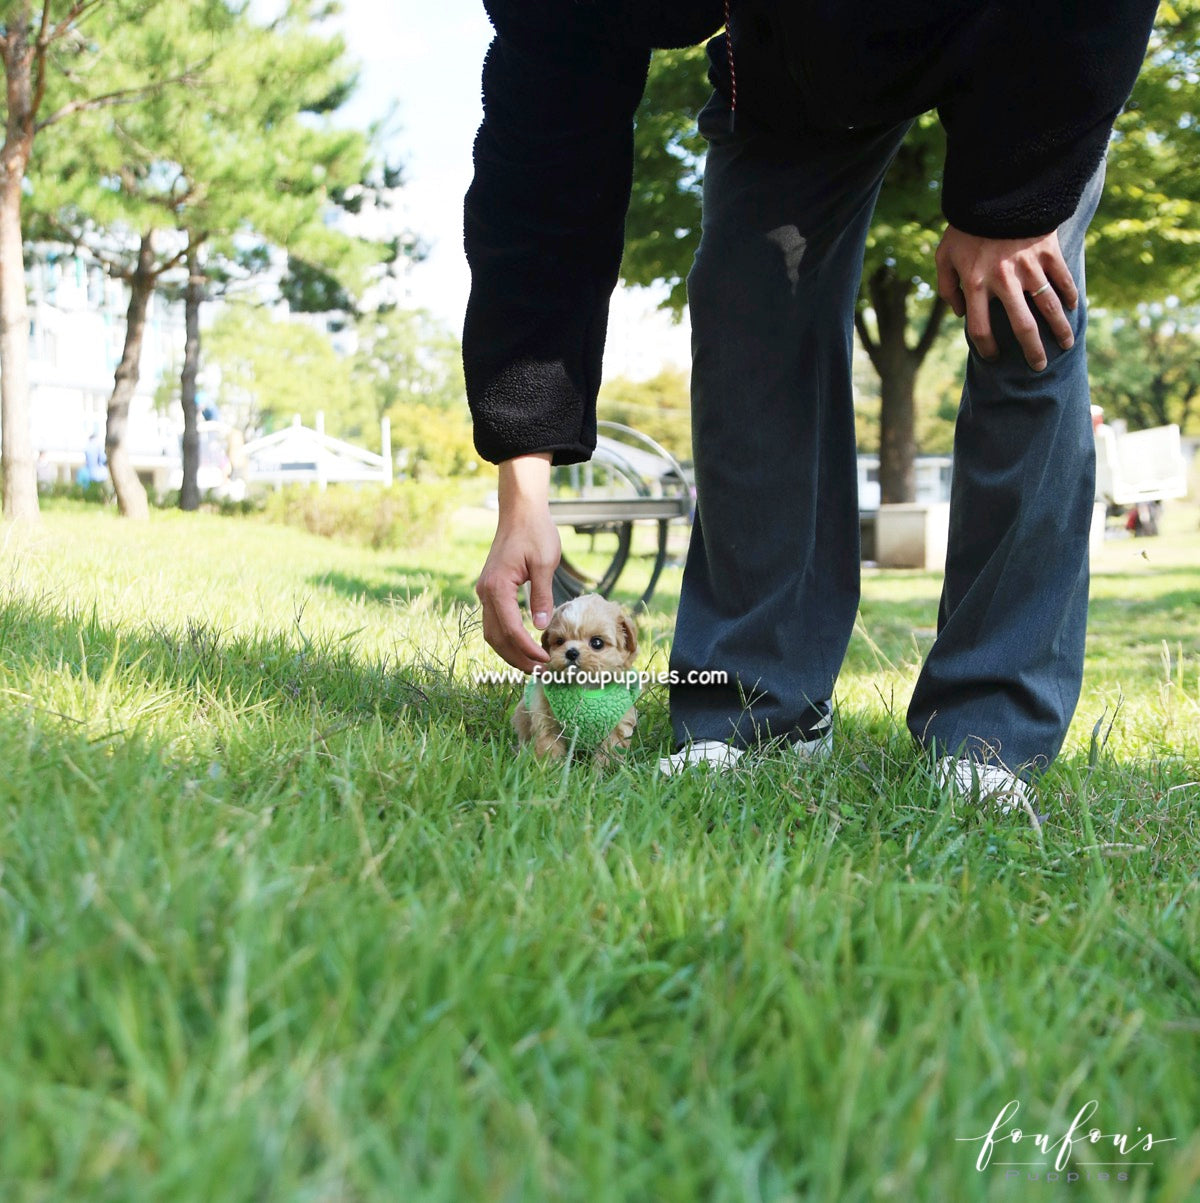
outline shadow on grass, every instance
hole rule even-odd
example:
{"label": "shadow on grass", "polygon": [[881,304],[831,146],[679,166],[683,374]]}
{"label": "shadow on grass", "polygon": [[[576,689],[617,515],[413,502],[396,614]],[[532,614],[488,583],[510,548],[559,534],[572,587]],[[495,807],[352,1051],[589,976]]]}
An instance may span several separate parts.
{"label": "shadow on grass", "polygon": [[[477,607],[479,603],[474,590],[475,578],[431,568],[396,568],[389,571],[387,579],[379,580],[333,571],[308,577],[308,584],[316,588],[325,588],[351,600],[364,599],[383,606],[406,605],[418,598],[430,596],[434,610],[448,615],[455,606]],[[658,589],[647,607],[638,606],[636,596],[618,586],[614,599],[625,605],[637,615],[673,617],[678,607],[678,587],[673,590],[668,586]]]}
{"label": "shadow on grass", "polygon": [[1101,640],[1112,640],[1122,651],[1137,646],[1158,657],[1164,644],[1172,651],[1181,646],[1185,658],[1193,658],[1200,654],[1200,589],[1183,589],[1148,597],[1093,597],[1090,608],[1089,625],[1093,655],[1098,654],[1097,643]]}
{"label": "shadow on grass", "polygon": [[308,578],[308,583],[318,588],[325,588],[352,600],[364,598],[374,603],[387,606],[410,604],[415,598],[432,596],[434,607],[444,614],[450,612],[455,605],[478,606],[473,581],[459,574],[430,569],[406,569],[396,568],[385,582],[338,572],[323,573]]}
{"label": "shadow on grass", "polygon": [[[318,724],[379,716],[384,722],[423,725],[461,722],[467,738],[509,738],[508,718],[518,693],[517,686],[468,686],[454,677],[453,664],[423,660],[418,649],[402,653],[413,661],[364,657],[348,640],[326,635],[312,640],[297,626],[263,634],[237,635],[210,624],[191,622],[183,629],[157,626],[142,613],[129,615],[129,624],[101,622],[94,612],[69,608],[48,599],[13,597],[0,602],[0,653],[17,688],[61,677],[97,681],[107,673],[150,689],[190,697],[198,708],[217,705],[277,717],[313,714]],[[1092,660],[1127,656],[1132,646],[1157,659],[1164,642],[1172,652],[1181,644],[1189,661],[1200,651],[1200,592],[1195,571],[1167,570],[1147,575],[1169,590],[1153,597],[1140,592],[1138,574],[1128,576],[1128,596],[1093,598],[1092,625],[1097,638],[1088,654]],[[931,635],[938,600],[933,593],[901,600],[867,598],[863,608],[864,635],[855,634],[843,673],[870,676],[880,667],[875,649],[895,665],[911,663]],[[424,596],[435,612],[448,613],[460,605],[476,606],[471,581],[455,573],[395,568],[382,579],[339,573],[311,576],[310,584],[381,605],[402,604]],[[640,738],[645,744],[667,745],[666,694],[664,689],[648,696]],[[892,722],[900,730],[905,699],[896,697]],[[666,594],[651,610],[667,615],[675,600]],[[1155,664],[1141,675],[1157,680]],[[37,697],[34,704],[49,707],[54,703]]]}
{"label": "shadow on grass", "polygon": [[[516,694],[515,686],[467,687],[453,678],[453,665],[429,662],[398,663],[387,657],[364,661],[344,639],[309,639],[300,628],[253,636],[233,636],[213,625],[189,621],[184,631],[155,626],[126,628],[103,624],[94,611],[71,613],[33,599],[15,598],[0,603],[0,645],[10,680],[20,683],[66,677],[95,684],[112,680],[112,696],[119,700],[124,690],[135,695],[137,682],[153,693],[168,691],[185,704],[190,694],[197,708],[227,708],[232,714],[251,713],[271,719],[313,714],[321,723],[380,717],[384,722],[417,725],[460,720],[469,736],[484,738],[504,729]],[[54,713],[52,696],[31,699],[39,710]]]}
{"label": "shadow on grass", "polygon": [[[1200,655],[1200,588],[1196,587],[1197,570],[1167,568],[1129,573],[1108,572],[1095,576],[1089,608],[1089,631],[1093,645],[1089,654],[1095,654],[1097,640],[1115,639],[1122,649],[1134,644],[1154,650],[1155,656],[1164,642],[1172,649],[1182,643],[1185,656]],[[882,596],[863,597],[859,622],[843,670],[866,671],[876,664],[875,650],[894,665],[911,660],[917,647],[926,654],[935,633],[939,601],[938,593],[895,599]]]}

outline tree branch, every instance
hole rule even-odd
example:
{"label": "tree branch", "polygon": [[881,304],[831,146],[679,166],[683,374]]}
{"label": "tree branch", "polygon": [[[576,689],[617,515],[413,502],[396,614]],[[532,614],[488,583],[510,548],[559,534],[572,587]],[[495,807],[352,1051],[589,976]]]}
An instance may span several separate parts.
{"label": "tree branch", "polygon": [[59,23],[51,31],[49,16],[50,0],[45,0],[41,27],[37,43],[38,50],[44,54],[49,45],[65,36],[68,31],[91,12],[105,2],[105,0],[76,0],[72,7]]}
{"label": "tree branch", "polygon": [[[182,171],[178,175],[167,192],[154,195],[145,195],[140,186],[141,181],[133,169],[126,165],[117,170],[122,186],[131,197],[139,197],[145,203],[175,215],[182,205],[186,205],[194,195],[195,189]],[[185,184],[184,192],[180,193],[175,192],[176,185],[182,180]]]}
{"label": "tree branch", "polygon": [[155,273],[156,277],[160,276],[175,267],[186,258],[187,251],[185,247],[172,256],[169,260],[164,261]]}
{"label": "tree branch", "polygon": [[[177,252],[168,259],[157,264],[148,274],[151,280],[156,283],[160,277],[177,266],[186,257],[186,249]],[[138,266],[132,266],[118,272],[118,277],[128,281],[138,272]]]}
{"label": "tree branch", "polygon": [[36,133],[76,113],[95,110],[130,102],[154,94],[167,86],[180,83],[195,83],[195,75],[187,73],[141,87],[117,90],[100,96],[73,101],[63,106],[53,114],[35,126]]}
{"label": "tree branch", "polygon": [[854,323],[861,342],[876,369],[881,370],[877,354],[881,345],[871,337],[865,318],[865,307],[861,305],[856,305],[854,313]]}
{"label": "tree branch", "polygon": [[935,342],[948,306],[946,301],[940,296],[937,296],[928,316],[924,328],[916,346],[911,352],[915,363],[919,367]]}
{"label": "tree branch", "polygon": [[874,345],[871,335],[865,321],[865,308],[861,305],[856,305],[854,312],[854,323],[864,348],[869,351]]}
{"label": "tree branch", "polygon": [[52,229],[61,236],[62,241],[67,242],[75,253],[83,251],[100,263],[106,273],[115,279],[127,279],[132,272],[124,266],[124,260],[111,256],[93,246],[86,239],[86,232],[69,227],[55,216],[47,216],[46,219]]}
{"label": "tree branch", "polygon": [[[82,251],[99,263],[111,278],[129,281],[136,272],[136,264],[131,265],[127,258],[107,253],[87,240],[86,231],[70,228],[56,217],[49,215],[46,219],[51,227],[60,234],[63,241],[69,244],[75,253]],[[156,278],[177,266],[185,257],[187,252],[185,247],[160,264],[152,274]]]}
{"label": "tree branch", "polygon": [[43,0],[42,14],[37,42],[37,47],[42,48],[49,43],[46,42],[46,34],[50,24],[50,14],[51,0]]}

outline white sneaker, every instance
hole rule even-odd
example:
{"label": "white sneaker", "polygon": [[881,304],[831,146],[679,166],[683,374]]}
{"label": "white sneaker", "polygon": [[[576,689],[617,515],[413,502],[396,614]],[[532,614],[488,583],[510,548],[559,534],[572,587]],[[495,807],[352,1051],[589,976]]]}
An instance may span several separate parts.
{"label": "white sneaker", "polygon": [[703,764],[716,771],[724,771],[733,767],[743,754],[742,750],[723,741],[715,740],[699,740],[686,745],[678,752],[670,756],[660,758],[659,765],[660,772],[666,776],[674,775],[690,767]]}
{"label": "white sneaker", "polygon": [[1001,764],[979,762],[971,759],[947,756],[940,759],[935,766],[934,775],[939,786],[952,789],[963,798],[979,804],[991,802],[1004,814],[1008,814],[1029,801],[1029,785]]}
{"label": "white sneaker", "polygon": [[809,760],[821,760],[829,757],[833,750],[833,720],[831,714],[827,714],[815,724],[808,739],[799,738],[791,743],[790,748],[799,758]]}
{"label": "white sneaker", "polygon": [[[690,767],[703,764],[717,771],[724,771],[734,766],[744,754],[743,750],[719,740],[700,740],[687,745],[671,756],[660,758],[659,764],[660,772],[667,776],[674,775]],[[790,752],[802,760],[820,760],[831,756],[833,747],[833,722],[831,716],[826,716],[814,726],[810,739],[797,739],[788,746]]]}

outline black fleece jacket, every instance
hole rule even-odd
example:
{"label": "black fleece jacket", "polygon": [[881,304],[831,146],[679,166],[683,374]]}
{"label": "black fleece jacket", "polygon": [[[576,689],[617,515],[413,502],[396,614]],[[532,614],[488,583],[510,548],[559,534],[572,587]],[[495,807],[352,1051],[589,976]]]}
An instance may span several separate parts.
{"label": "black fleece jacket", "polygon": [[[475,175],[465,203],[465,243],[473,280],[464,329],[464,362],[477,451],[491,463],[534,451],[551,451],[557,464],[587,460],[596,446],[595,408],[611,293],[617,281],[632,174],[632,118],[644,89],[651,49],[694,44],[717,31],[724,19],[723,0],[483,0],[497,32],[483,69],[484,119],[475,144]],[[732,0],[730,30],[738,112],[781,136],[807,125],[831,129],[895,123],[936,107],[948,136],[941,207],[948,221],[965,232],[995,238],[1044,235],[1070,215],[1106,147],[1112,126],[1136,79],[1158,3],[1152,0]],[[731,93],[726,37],[709,41],[710,80],[726,97]]]}

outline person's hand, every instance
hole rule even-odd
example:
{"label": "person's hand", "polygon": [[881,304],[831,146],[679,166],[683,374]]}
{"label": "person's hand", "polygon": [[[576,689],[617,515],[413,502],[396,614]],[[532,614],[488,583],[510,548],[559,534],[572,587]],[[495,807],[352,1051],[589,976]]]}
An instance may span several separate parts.
{"label": "person's hand", "polygon": [[518,591],[527,581],[530,586],[530,606],[535,626],[543,630],[548,624],[553,609],[552,576],[561,556],[561,541],[549,512],[550,453],[511,458],[500,465],[499,512],[496,535],[476,585],[476,592],[483,606],[483,631],[486,642],[510,665],[527,673],[550,658],[524,627],[518,601]]}
{"label": "person's hand", "polygon": [[1056,232],[1033,238],[1005,240],[979,237],[948,226],[935,254],[939,294],[960,318],[966,315],[966,332],[980,357],[994,359],[1000,354],[991,327],[989,304],[993,296],[1003,304],[1012,329],[1030,367],[1039,372],[1047,366],[1047,355],[1032,307],[1041,312],[1059,346],[1066,350],[1074,344],[1073,332],[1064,310],[1078,306],[1078,290],[1063,257]]}

